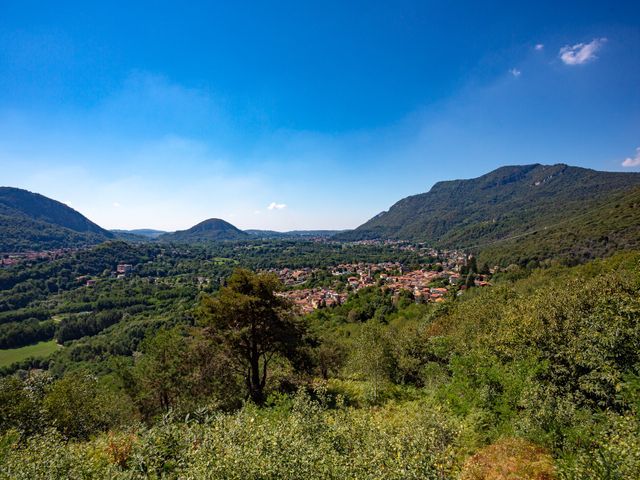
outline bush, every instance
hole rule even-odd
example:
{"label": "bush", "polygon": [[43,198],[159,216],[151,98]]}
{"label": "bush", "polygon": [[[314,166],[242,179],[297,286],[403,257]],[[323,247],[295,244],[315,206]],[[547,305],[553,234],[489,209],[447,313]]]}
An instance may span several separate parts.
{"label": "bush", "polygon": [[[347,478],[370,479],[444,479],[455,478],[455,447],[458,429],[441,409],[422,402],[410,402],[400,405],[390,404],[382,408],[372,409],[339,408],[329,411],[321,401],[311,400],[308,394],[301,392],[283,408],[267,409],[248,405],[233,415],[219,413],[184,422],[172,422],[168,416],[164,422],[126,438],[106,435],[92,442],[79,443],[67,442],[54,430],[32,438],[23,447],[17,444],[9,450],[0,478],[36,479],[53,478],[122,478],[273,479],[338,479]],[[114,455],[114,444],[118,445],[118,455]],[[119,454],[126,449],[126,455]]]}

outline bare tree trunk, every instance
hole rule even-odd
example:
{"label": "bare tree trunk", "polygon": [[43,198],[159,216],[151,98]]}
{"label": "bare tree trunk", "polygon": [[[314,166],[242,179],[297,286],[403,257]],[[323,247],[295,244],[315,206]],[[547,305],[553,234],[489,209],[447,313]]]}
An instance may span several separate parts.
{"label": "bare tree trunk", "polygon": [[250,364],[251,371],[250,386],[250,395],[252,400],[258,405],[262,405],[264,401],[263,387],[260,376],[260,363],[259,361],[260,357],[256,349],[254,348],[251,353]]}

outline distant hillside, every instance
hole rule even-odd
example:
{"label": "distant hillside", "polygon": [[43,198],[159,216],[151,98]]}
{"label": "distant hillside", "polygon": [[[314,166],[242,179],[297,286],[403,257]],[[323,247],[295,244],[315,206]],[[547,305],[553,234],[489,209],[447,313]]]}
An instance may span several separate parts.
{"label": "distant hillside", "polygon": [[238,240],[250,238],[249,234],[241,230],[229,223],[220,219],[213,218],[204,221],[194,226],[187,230],[164,234],[158,237],[159,240],[164,241],[198,243],[204,243],[213,241]]}
{"label": "distant hillside", "polygon": [[152,238],[156,238],[169,232],[159,230],[151,229],[141,229],[125,230],[117,229],[115,230],[111,230],[111,232],[116,233],[126,233],[146,237]]}
{"label": "distant hillside", "polygon": [[128,230],[118,229],[109,230],[115,235],[116,238],[127,241],[136,242],[143,242],[157,239],[158,237],[169,232],[157,230],[151,229],[138,229]]}
{"label": "distant hillside", "polygon": [[578,216],[572,217],[563,222],[523,233],[514,237],[478,246],[481,261],[487,260],[499,264],[505,265],[513,263],[526,264],[531,261],[540,262],[550,258],[567,260],[571,263],[580,263],[595,258],[604,257],[623,250],[640,250],[640,186],[621,193],[615,193],[603,203]]}
{"label": "distant hillside", "polygon": [[252,229],[250,230],[245,230],[245,232],[255,237],[264,239],[283,238],[293,239],[298,238],[327,238],[342,232],[337,230],[298,230],[282,232],[267,230],[262,230]]}
{"label": "distant hillside", "polygon": [[[436,246],[469,248],[485,244],[567,221],[601,205],[613,196],[640,184],[640,173],[624,173],[602,172],[560,164],[551,166],[536,164],[523,166],[505,166],[475,179],[449,181],[436,183],[429,192],[408,197],[399,201],[386,212],[381,213],[353,231],[338,235],[337,239],[350,240],[381,238],[403,239],[428,242]],[[583,235],[590,235],[589,229],[582,229]]]}
{"label": "distant hillside", "polygon": [[73,209],[62,203],[51,199],[39,194],[20,189],[8,187],[0,187],[0,252],[13,252],[78,246],[99,243],[105,240],[113,238],[113,234],[103,229]]}

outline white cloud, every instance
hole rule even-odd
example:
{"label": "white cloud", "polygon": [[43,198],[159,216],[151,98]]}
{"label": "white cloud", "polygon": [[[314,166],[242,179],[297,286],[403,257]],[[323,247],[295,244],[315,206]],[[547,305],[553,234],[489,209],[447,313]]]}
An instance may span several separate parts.
{"label": "white cloud", "polygon": [[280,210],[285,208],[288,206],[285,204],[280,204],[275,202],[271,202],[268,206],[268,210],[275,210],[273,209]]}
{"label": "white cloud", "polygon": [[113,202],[113,207],[117,208],[121,207],[121,204],[118,202]]}
{"label": "white cloud", "polygon": [[254,213],[254,215],[258,215],[262,212],[259,210],[255,210]]}
{"label": "white cloud", "polygon": [[509,73],[515,77],[517,77],[516,78],[520,76],[522,72],[518,69],[517,68],[513,68],[509,70]]}
{"label": "white cloud", "polygon": [[598,39],[595,39],[588,43],[579,43],[572,46],[567,45],[561,48],[559,52],[559,56],[564,63],[568,65],[581,65],[597,58],[596,53],[608,39],[605,38]]}
{"label": "white cloud", "polygon": [[539,43],[535,45],[534,49],[538,51],[540,51],[544,49],[544,44]]}
{"label": "white cloud", "polygon": [[636,148],[636,153],[634,157],[630,157],[625,159],[622,163],[623,168],[624,167],[635,167],[640,166],[640,147]]}

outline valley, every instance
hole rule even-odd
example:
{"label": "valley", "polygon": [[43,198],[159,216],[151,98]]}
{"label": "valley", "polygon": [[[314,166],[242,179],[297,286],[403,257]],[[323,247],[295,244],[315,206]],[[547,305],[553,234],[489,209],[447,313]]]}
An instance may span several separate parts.
{"label": "valley", "polygon": [[[511,167],[468,182],[478,184],[463,194],[458,187],[435,186],[423,205],[401,214],[415,221],[393,231],[377,224],[417,201],[405,199],[364,226],[349,232],[245,232],[222,220],[213,218],[182,232],[92,230],[103,237],[86,237],[78,244],[71,233],[60,246],[31,237],[32,227],[16,230],[21,223],[46,221],[35,210],[48,208],[48,228],[80,233],[78,225],[95,225],[87,219],[64,225],[59,218],[79,218],[67,207],[33,194],[13,193],[30,203],[13,205],[18,220],[5,226],[0,284],[0,431],[11,450],[0,450],[5,478],[28,478],[54,450],[54,468],[70,468],[74,479],[85,469],[102,478],[188,477],[197,478],[261,478],[256,465],[267,465],[274,478],[297,478],[302,468],[311,472],[308,478],[338,478],[358,468],[358,478],[376,478],[383,467],[409,478],[470,478],[480,462],[499,462],[507,454],[517,470],[536,473],[525,478],[556,478],[556,472],[594,479],[604,471],[599,457],[615,463],[615,471],[633,474],[638,466],[625,448],[639,453],[638,436],[638,339],[640,271],[636,176],[603,175],[553,166],[548,170],[532,167]],[[591,191],[597,181],[599,194],[554,213],[548,210],[553,202],[566,202],[566,187],[561,183],[538,200],[519,196],[522,189],[534,189],[570,172],[574,191]],[[16,248],[19,238],[29,239],[31,249]],[[445,207],[445,202],[465,201],[463,207]],[[487,209],[511,201],[509,209]],[[588,434],[594,440],[587,446],[580,441]],[[156,457],[157,448],[166,449],[166,457]],[[491,216],[491,227],[481,226]]]}

